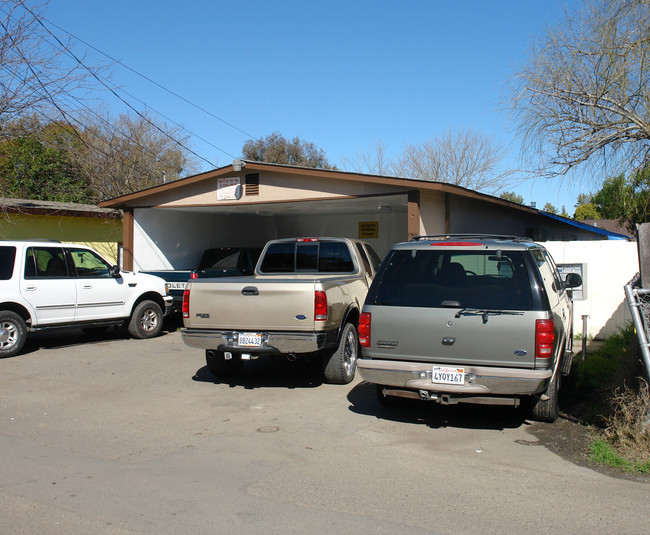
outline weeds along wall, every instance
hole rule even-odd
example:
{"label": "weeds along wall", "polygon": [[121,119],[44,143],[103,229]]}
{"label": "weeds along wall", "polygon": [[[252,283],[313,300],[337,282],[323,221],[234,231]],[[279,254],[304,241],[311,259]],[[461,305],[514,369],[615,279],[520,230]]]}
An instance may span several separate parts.
{"label": "weeds along wall", "polygon": [[583,333],[583,316],[587,316],[588,336],[598,339],[603,339],[615,333],[627,323],[632,321],[631,313],[625,299],[624,287],[639,270],[637,243],[619,240],[601,240],[597,241],[545,242],[543,244],[551,254],[560,268],[565,274],[569,271],[576,272],[580,271],[583,278],[583,286],[576,291],[574,297],[574,334]]}

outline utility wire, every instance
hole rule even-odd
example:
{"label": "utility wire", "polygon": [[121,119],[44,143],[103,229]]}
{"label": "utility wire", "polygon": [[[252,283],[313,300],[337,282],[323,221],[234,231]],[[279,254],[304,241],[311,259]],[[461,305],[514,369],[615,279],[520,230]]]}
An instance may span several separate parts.
{"label": "utility wire", "polygon": [[109,59],[144,79],[177,98],[215,119],[249,137],[255,139],[260,140],[260,138],[249,133],[219,117],[208,110],[194,103],[177,93],[167,88],[161,84],[132,68],[126,64],[94,46],[47,19],[42,18],[49,24],[63,32]]}
{"label": "utility wire", "polygon": [[[50,102],[51,102],[61,115],[72,130],[74,134],[87,148],[91,147],[88,141],[81,136],[75,127],[71,124],[67,114],[57,103],[41,80],[39,76],[25,57],[19,47],[16,47],[21,57],[26,64],[28,69],[36,79],[41,87],[46,93]],[[3,21],[0,25],[6,32],[13,46],[15,47],[15,41],[8,32]],[[40,110],[36,109],[36,111],[47,118],[47,116]],[[149,171],[145,171],[145,175],[149,175]],[[109,157],[106,153],[100,150],[104,154]],[[96,146],[94,150],[99,150]]]}
{"label": "utility wire", "polygon": [[[90,142],[87,138],[80,135],[79,130],[69,121],[72,121],[82,128],[87,128],[87,125],[83,123],[78,119],[65,112],[57,103],[44,85],[39,75],[37,75],[20,50],[19,52],[28,68],[39,82],[39,86],[46,92],[48,99],[57,110],[65,122],[72,130],[74,134],[87,148],[91,148],[109,159],[116,160],[114,156]],[[69,93],[65,96],[74,100],[102,122],[141,149],[157,159],[159,155],[153,152],[129,136],[128,133],[109,122],[83,103],[80,99]],[[150,170],[140,166],[136,161],[123,153],[123,158],[131,163],[129,167],[141,174],[148,177],[156,182],[159,178],[152,174]],[[58,121],[37,108],[33,110],[53,124]],[[12,74],[16,76],[17,72],[7,69]],[[112,178],[116,180],[118,178],[111,174]],[[105,138],[103,141],[110,144]],[[48,82],[56,83],[49,79]],[[3,28],[4,24],[0,23]]]}
{"label": "utility wire", "polygon": [[38,16],[28,7],[22,4],[23,8],[29,12],[43,29],[56,40],[59,45],[65,51],[82,67],[88,71],[90,75],[124,104],[128,107],[142,119],[148,123],[164,135],[186,150],[213,167],[217,167],[215,164],[203,157],[168,134],[164,130],[147,118],[123,98],[104,81],[92,70],[87,67],[68,47],[61,42],[61,40],[46,27]]}

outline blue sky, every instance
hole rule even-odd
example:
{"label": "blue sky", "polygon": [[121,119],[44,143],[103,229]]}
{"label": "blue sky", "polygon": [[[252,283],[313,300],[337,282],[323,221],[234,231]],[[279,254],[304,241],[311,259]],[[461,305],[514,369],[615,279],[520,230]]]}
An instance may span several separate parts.
{"label": "blue sky", "polygon": [[[502,100],[505,83],[525,59],[533,39],[562,19],[565,11],[581,5],[580,0],[352,1],[226,1],[189,0],[183,3],[164,0],[51,0],[45,18],[237,128],[232,127],[202,112],[116,64],[112,66],[109,80],[215,146],[208,145],[196,138],[191,141],[195,151],[216,166],[230,164],[248,138],[265,136],[276,130],[289,138],[297,136],[322,148],[331,162],[337,164],[382,142],[390,156],[399,154],[407,143],[418,144],[452,129],[476,129],[494,137],[508,149],[508,162],[517,165],[519,145]],[[577,178],[530,181],[511,188],[541,208],[547,201],[572,213],[577,194],[598,189],[599,181]],[[124,111],[123,105],[108,93],[99,96],[115,112]],[[90,51],[89,62],[100,59],[96,52]],[[85,45],[77,43],[75,50],[82,51]]]}

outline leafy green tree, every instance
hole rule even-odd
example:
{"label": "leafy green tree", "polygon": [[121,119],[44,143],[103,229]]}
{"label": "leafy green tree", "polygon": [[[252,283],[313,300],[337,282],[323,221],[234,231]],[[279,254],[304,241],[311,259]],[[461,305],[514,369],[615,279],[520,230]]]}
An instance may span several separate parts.
{"label": "leafy green tree", "polygon": [[595,205],[591,203],[588,203],[577,206],[574,215],[574,219],[580,221],[588,219],[601,219],[601,215]]}
{"label": "leafy green tree", "polygon": [[563,217],[568,218],[570,217],[566,210],[565,206],[563,204],[560,214]]}
{"label": "leafy green tree", "polygon": [[71,148],[81,144],[78,134],[70,127],[65,127],[55,123],[44,125],[31,120],[29,131],[24,132],[22,136],[6,139],[0,143],[0,195],[7,197],[64,202],[75,202],[84,203],[92,201],[92,196],[88,187],[88,181],[81,169],[71,156]]}
{"label": "leafy green tree", "polygon": [[543,211],[553,214],[558,214],[559,212],[557,208],[549,202],[548,202],[544,204]]}
{"label": "leafy green tree", "polygon": [[507,191],[500,193],[499,198],[509,201],[521,204],[524,204],[524,197],[514,192],[508,191]]}
{"label": "leafy green tree", "polygon": [[335,165],[330,164],[323,150],[317,147],[312,143],[303,141],[296,137],[288,141],[280,132],[274,132],[265,138],[246,141],[242,149],[242,159],[261,162],[308,167],[323,169],[338,169]]}
{"label": "leafy green tree", "polygon": [[598,208],[603,218],[616,219],[624,223],[630,232],[634,232],[636,225],[650,221],[650,166],[628,177],[622,174],[606,180],[600,191],[594,195],[594,203]]}
{"label": "leafy green tree", "polygon": [[580,193],[582,194],[578,194],[575,205],[573,206],[577,207],[584,204],[588,204],[593,202],[593,193]]}

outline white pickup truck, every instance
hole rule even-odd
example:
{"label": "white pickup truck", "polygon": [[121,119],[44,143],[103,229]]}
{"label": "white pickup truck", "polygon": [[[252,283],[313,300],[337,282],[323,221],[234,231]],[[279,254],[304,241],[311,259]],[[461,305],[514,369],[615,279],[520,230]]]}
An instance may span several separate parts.
{"label": "white pickup truck", "polygon": [[149,338],[160,334],[163,317],[171,311],[172,301],[163,279],[150,275],[122,272],[88,247],[51,241],[34,240],[30,241],[0,241],[0,358],[16,355],[22,348],[29,332],[45,329],[76,326],[90,332],[97,332],[111,325],[127,324],[129,332],[135,338]]}
{"label": "white pickup truck", "polygon": [[321,358],[325,380],[331,383],[348,383],[354,378],[359,350],[357,328],[361,309],[369,287],[381,260],[367,243],[347,238],[290,238],[270,241],[262,251],[253,276],[216,279],[194,279],[189,281],[184,292],[182,338],[188,346],[205,349],[208,369],[216,376],[234,376],[241,370],[242,361],[270,355],[281,355],[293,360],[299,357]]}

